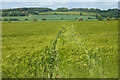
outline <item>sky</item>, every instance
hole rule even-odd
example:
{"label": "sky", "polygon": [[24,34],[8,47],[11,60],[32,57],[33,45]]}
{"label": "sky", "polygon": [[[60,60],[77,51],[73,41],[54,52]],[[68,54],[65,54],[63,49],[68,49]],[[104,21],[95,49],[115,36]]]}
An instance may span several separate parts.
{"label": "sky", "polygon": [[105,10],[107,9],[118,8],[118,4],[119,0],[2,0],[2,9],[15,8],[30,7],[46,7],[54,9],[62,7],[71,8],[94,8],[105,9]]}
{"label": "sky", "polygon": [[0,0],[3,2],[119,2],[119,0]]}

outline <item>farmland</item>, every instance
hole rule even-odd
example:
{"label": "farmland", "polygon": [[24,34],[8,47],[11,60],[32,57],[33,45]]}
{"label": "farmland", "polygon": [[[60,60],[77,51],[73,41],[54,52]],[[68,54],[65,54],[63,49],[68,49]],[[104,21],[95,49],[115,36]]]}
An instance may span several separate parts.
{"label": "farmland", "polygon": [[54,14],[59,15],[80,15],[80,13],[82,13],[82,15],[87,16],[85,15],[89,16],[94,15],[100,15],[97,13],[89,12],[77,12],[73,11],[65,12],[57,12],[53,11],[55,12],[42,12],[38,14],[47,15],[45,14],[50,15],[56,15]]}
{"label": "farmland", "polygon": [[2,25],[2,70],[3,78],[117,78],[118,76],[118,25],[118,21],[81,21],[83,22],[75,21],[53,21],[31,22],[26,22],[22,21],[24,22],[3,22]]}
{"label": "farmland", "polygon": [[[80,15],[65,15],[66,14],[62,15],[62,14],[59,14],[59,15],[51,15],[51,14],[48,14],[48,15],[30,15],[30,17],[29,16],[25,16],[25,17],[19,17],[19,16],[17,16],[15,17],[15,16],[11,16],[11,17],[10,16],[8,17],[8,16],[2,18],[4,18],[10,19],[10,18],[16,18],[19,19],[20,21],[26,21],[25,19],[27,18],[28,20],[27,21],[33,21],[34,18],[36,18],[38,21],[44,21],[42,19],[45,18],[47,21],[51,21],[52,20],[52,21],[56,21],[57,20],[57,21],[63,21],[64,20],[64,21],[78,21],[79,18],[81,17],[84,18],[84,21],[87,20],[91,21],[92,20],[92,21],[96,21],[97,20],[95,16],[91,16],[91,19],[88,19],[89,16],[80,16]],[[62,18],[63,18],[63,19]],[[104,19],[104,18],[103,19]],[[62,20],[61,19],[62,19]]]}

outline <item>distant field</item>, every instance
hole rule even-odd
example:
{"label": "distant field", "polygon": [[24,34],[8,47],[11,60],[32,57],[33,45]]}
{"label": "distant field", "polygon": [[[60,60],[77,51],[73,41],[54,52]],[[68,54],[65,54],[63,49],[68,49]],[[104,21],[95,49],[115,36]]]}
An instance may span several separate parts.
{"label": "distant field", "polygon": [[[91,19],[89,19],[87,18],[90,16],[86,16],[74,15],[52,15],[48,14],[50,15],[31,15],[29,18],[28,16],[24,17],[18,17],[20,16],[14,17],[3,17],[5,18],[9,18],[7,19],[12,18],[17,18],[21,21],[25,21],[25,18],[28,18],[30,20],[28,21],[33,21],[34,18],[37,18],[39,22],[40,21],[44,21],[42,19],[44,18],[48,21],[57,21],[55,20],[59,21],[63,21],[64,20],[65,21],[78,21],[79,18],[82,17],[84,21],[88,19],[88,20],[88,21],[92,21],[90,20],[95,21],[97,20],[95,16],[91,16]],[[63,20],[61,19],[63,18]]]}
{"label": "distant field", "polygon": [[3,78],[38,78],[42,77],[47,78],[51,77],[53,78],[57,77],[64,78],[117,78],[118,76],[118,37],[118,22],[116,21],[85,21],[81,22],[77,21],[48,21],[46,22],[10,22],[12,23],[4,22],[1,24],[3,25],[2,32],[2,57],[3,57],[2,61],[2,65],[3,69],[2,70]]}
{"label": "distant field", "polygon": [[[72,11],[74,12],[70,11],[72,12],[46,12],[48,13],[44,12],[38,13],[41,14],[48,14],[55,15],[53,14],[60,15],[65,15],[63,14],[70,15],[80,15],[81,12],[76,12]],[[96,15],[99,13],[87,12],[82,12],[83,17],[84,16],[88,15],[86,16]]]}
{"label": "distant field", "polygon": [[[84,20],[84,21],[88,19],[88,16],[84,16],[76,15],[41,15],[37,16],[32,16],[41,20],[42,18],[46,18],[48,20],[61,20],[62,17],[63,19],[64,20],[72,21],[75,20],[73,21],[78,20],[81,16]],[[94,16],[90,17],[93,18],[88,20],[97,20]]]}

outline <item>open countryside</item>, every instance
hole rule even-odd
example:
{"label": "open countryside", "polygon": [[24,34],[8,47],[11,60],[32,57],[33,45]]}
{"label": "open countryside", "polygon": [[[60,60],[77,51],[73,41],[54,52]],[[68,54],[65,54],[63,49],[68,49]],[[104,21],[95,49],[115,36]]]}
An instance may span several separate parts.
{"label": "open countryside", "polygon": [[87,11],[87,10],[83,8],[82,11],[78,11],[82,9],[71,9],[69,10],[65,8],[59,8],[55,11],[50,10],[52,9],[40,8],[24,8],[16,9],[18,8],[14,9],[7,9],[3,10],[2,16],[4,16],[0,19],[2,20],[2,73],[2,77],[5,78],[117,78],[118,76],[118,25],[119,15],[116,15],[118,10],[116,9],[112,9],[104,11],[97,9],[98,12],[92,9]]}

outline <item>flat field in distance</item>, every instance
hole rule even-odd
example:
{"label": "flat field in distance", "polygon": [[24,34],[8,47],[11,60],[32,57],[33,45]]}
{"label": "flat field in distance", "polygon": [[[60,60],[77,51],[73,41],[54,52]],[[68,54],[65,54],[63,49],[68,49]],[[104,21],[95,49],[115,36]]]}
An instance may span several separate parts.
{"label": "flat field in distance", "polygon": [[117,78],[118,76],[118,21],[81,21],[83,22],[75,21],[45,21],[41,22],[3,22],[2,25],[2,55],[3,59],[2,60],[2,65],[3,69],[2,70],[3,78],[9,78],[7,77],[14,78],[57,78],[55,77],[64,78]]}
{"label": "flat field in distance", "polygon": [[48,13],[44,12],[39,13],[39,14],[43,14],[47,15],[45,14],[53,15],[57,14],[55,15],[80,15],[80,13],[83,13],[81,14],[85,16],[86,15],[90,16],[93,15],[97,15],[99,13],[88,12],[77,12],[73,11],[65,12],[59,12],[55,11],[57,12],[46,12]]}
{"label": "flat field in distance", "polygon": [[[92,20],[92,21],[97,21],[96,17],[95,16],[91,16],[91,19],[88,19],[89,16],[80,16],[80,15],[34,15],[31,17],[38,18],[39,21],[42,21],[43,18],[45,18],[47,20],[51,21],[52,19],[54,21],[58,20],[58,21],[63,21],[64,20],[64,21],[78,21],[79,18],[82,17],[85,22],[87,19],[90,21]],[[62,20],[62,19],[64,19]]]}
{"label": "flat field in distance", "polygon": [[[76,15],[68,15],[62,14],[56,15],[52,14],[54,15],[48,14],[46,15],[30,15],[30,17],[28,16],[23,17],[25,16],[21,17],[23,16],[16,16],[12,17],[14,16],[2,17],[5,18],[9,19],[12,18],[16,18],[20,20],[21,21],[25,21],[25,19],[29,19],[26,21],[33,21],[33,19],[37,19],[37,21],[52,21],[50,20],[55,21],[57,21],[55,20],[60,21],[78,21],[78,18],[79,20],[81,16],[85,22],[86,20],[91,21],[97,21],[96,17],[94,16],[90,16],[91,19],[88,19],[89,16],[86,16],[82,15],[84,16]],[[47,20],[42,20],[45,19]]]}

